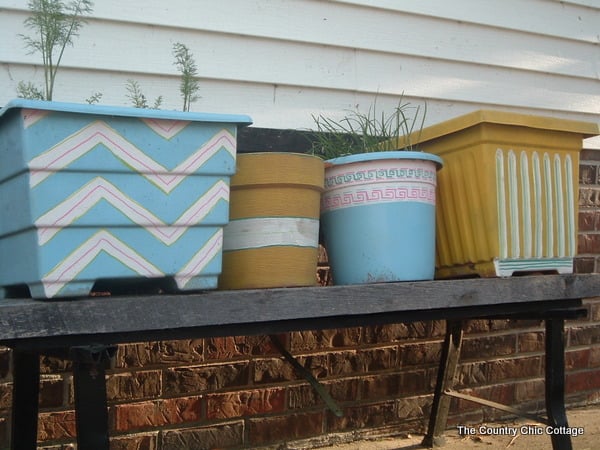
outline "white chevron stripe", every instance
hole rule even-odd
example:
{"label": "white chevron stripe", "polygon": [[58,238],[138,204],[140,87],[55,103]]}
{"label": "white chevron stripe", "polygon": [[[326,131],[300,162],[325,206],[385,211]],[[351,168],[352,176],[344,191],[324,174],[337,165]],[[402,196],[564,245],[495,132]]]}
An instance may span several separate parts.
{"label": "white chevron stripe", "polygon": [[172,170],[169,170],[151,158],[141,150],[128,141],[104,122],[97,121],[82,129],[30,161],[29,166],[31,171],[30,186],[35,187],[54,172],[66,167],[76,160],[94,149],[97,145],[104,145],[113,155],[138,172],[168,194],[190,174],[194,172],[222,148],[229,152],[235,160],[236,139],[227,130],[223,129]]}
{"label": "white chevron stripe", "polygon": [[97,233],[79,247],[50,272],[43,277],[42,281],[47,298],[50,298],[57,294],[67,283],[73,280],[82,271],[102,252],[106,253],[143,277],[160,277],[165,275],[160,270],[123,242],[106,231],[102,230]]}
{"label": "white chevron stripe", "polygon": [[47,111],[34,109],[22,109],[23,124],[25,129],[33,125],[46,116],[51,112]]}
{"label": "white chevron stripe", "polygon": [[101,177],[96,177],[72,195],[36,220],[35,224],[39,228],[38,235],[39,245],[44,245],[63,228],[69,225],[79,218],[83,216],[99,202],[105,200],[136,224],[143,227],[166,245],[170,245],[177,241],[190,227],[198,224],[214,207],[220,200],[229,201],[229,187],[224,181],[220,180],[214,185],[192,205],[171,225],[165,223],[151,212],[133,200],[108,181]]}
{"label": "white chevron stripe", "polygon": [[182,289],[186,286],[191,279],[201,273],[214,257],[218,255],[222,251],[223,239],[223,229],[219,228],[218,230],[206,243],[177,274],[174,278],[179,288]]}
{"label": "white chevron stripe", "polygon": [[142,119],[144,123],[156,133],[160,136],[167,140],[169,140],[176,135],[185,128],[191,122],[187,121],[171,120],[149,119]]}

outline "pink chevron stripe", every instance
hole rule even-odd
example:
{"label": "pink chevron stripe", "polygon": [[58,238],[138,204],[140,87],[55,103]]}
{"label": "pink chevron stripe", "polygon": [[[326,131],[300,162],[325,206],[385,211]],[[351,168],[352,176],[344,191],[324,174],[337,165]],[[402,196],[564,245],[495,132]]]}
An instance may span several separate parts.
{"label": "pink chevron stripe", "polygon": [[[119,255],[119,262],[129,261],[128,267],[135,266],[139,267],[138,272],[139,273],[146,276],[155,276],[163,274],[157,269],[155,272],[152,265],[146,261],[134,258],[136,257],[129,254],[119,246],[117,246],[113,240],[106,238],[100,238],[92,247],[87,249],[77,260],[71,260],[67,266],[61,267],[62,271],[57,274],[57,280],[64,280],[66,276],[76,270],[78,272],[82,270],[81,263],[79,262],[95,258],[102,250],[106,251],[113,256]],[[143,264],[147,262],[147,266]]]}
{"label": "pink chevron stripe", "polygon": [[22,109],[22,113],[24,128],[26,129],[33,125],[46,116],[50,113],[49,111],[32,109]]}
{"label": "pink chevron stripe", "polygon": [[[145,161],[133,152],[127,150],[125,146],[118,143],[111,134],[98,130],[66,151],[61,153],[57,153],[55,159],[49,160],[45,169],[58,168],[63,168],[79,156],[81,149],[87,154],[87,149],[94,148],[96,145],[110,143],[109,150],[119,149],[129,160],[136,162],[137,167],[143,169],[139,172],[159,173],[162,166],[152,164]],[[30,162],[30,168],[33,168],[35,159]],[[60,164],[64,159],[68,161],[64,164]],[[35,177],[36,170],[31,170]],[[75,158],[71,157],[75,154]]]}
{"label": "pink chevron stripe", "polygon": [[61,290],[63,286],[74,279],[83,270],[103,251],[140,275],[147,277],[159,277],[164,275],[161,271],[124,243],[106,231],[103,230],[98,232],[73,252],[63,261],[50,272],[43,277],[42,281],[47,297],[52,297]]}
{"label": "pink chevron stripe", "polygon": [[220,228],[194,256],[177,274],[174,278],[179,288],[182,289],[188,284],[191,279],[201,273],[208,263],[222,250],[223,240],[223,230]]}
{"label": "pink chevron stripe", "polygon": [[190,173],[194,171],[203,164],[205,160],[207,160],[209,156],[215,153],[219,148],[223,147],[229,150],[231,147],[233,150],[232,154],[235,158],[236,139],[231,136],[232,135],[224,130],[225,132],[218,136],[215,140],[211,142],[194,154],[177,168],[185,173]]}
{"label": "pink chevron stripe", "polygon": [[213,209],[220,200],[229,201],[229,187],[224,181],[220,180],[214,185],[192,205],[171,225],[165,223],[144,207],[126,195],[110,182],[100,177],[96,177],[64,201],[37,219],[35,223],[38,228],[38,240],[40,245],[44,245],[63,228],[69,225],[92,209],[100,200],[105,200],[136,224],[144,228],[158,239],[167,245],[173,244],[186,232],[188,228],[197,224]]}
{"label": "pink chevron stripe", "polygon": [[159,135],[165,139],[169,140],[175,136],[181,131],[190,123],[189,121],[171,120],[149,119],[141,119],[150,128]]}
{"label": "pink chevron stripe", "polygon": [[216,205],[218,201],[223,200],[227,202],[229,201],[229,187],[224,181],[220,181],[214,186],[180,217],[174,224],[180,228],[197,224],[200,220],[204,218],[208,212]]}
{"label": "pink chevron stripe", "polygon": [[168,193],[181,183],[188,175],[194,172],[219,150],[223,148],[235,158],[236,139],[224,128],[173,170],[168,170],[125,139],[114,130],[103,122],[94,122],[30,161],[29,166],[31,171],[30,180],[30,186],[35,187],[54,172],[64,168],[82,156],[93,150],[97,145],[102,144],[118,158],[122,160],[164,191]]}

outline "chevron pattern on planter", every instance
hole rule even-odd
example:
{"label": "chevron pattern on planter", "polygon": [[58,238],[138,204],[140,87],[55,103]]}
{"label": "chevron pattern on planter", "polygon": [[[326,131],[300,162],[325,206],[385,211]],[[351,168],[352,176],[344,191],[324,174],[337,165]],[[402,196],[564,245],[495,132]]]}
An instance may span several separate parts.
{"label": "chevron pattern on planter", "polygon": [[[221,130],[179,164],[171,170],[160,164],[103,122],[95,122],[80,130],[29,162],[29,167],[31,171],[30,182],[32,187],[36,186],[53,173],[68,168],[71,164],[100,146],[105,148],[134,171],[145,177],[158,187],[167,193],[174,189],[189,175],[197,171],[212,157],[223,148],[235,158],[235,138],[226,130]],[[167,141],[170,140],[161,134],[159,136]]]}
{"label": "chevron pattern on planter", "polygon": [[[228,222],[229,204],[229,179],[235,170],[237,123],[156,118],[142,118],[89,114],[85,115],[25,108],[18,114],[4,114],[0,123],[0,135],[23,144],[19,157],[0,166],[0,208],[11,213],[0,223],[0,287],[28,284],[32,296],[38,298],[87,295],[97,280],[123,280],[170,277],[179,290],[216,288],[221,269],[222,227]],[[19,255],[16,261],[6,255]],[[7,144],[1,140],[0,151]]]}

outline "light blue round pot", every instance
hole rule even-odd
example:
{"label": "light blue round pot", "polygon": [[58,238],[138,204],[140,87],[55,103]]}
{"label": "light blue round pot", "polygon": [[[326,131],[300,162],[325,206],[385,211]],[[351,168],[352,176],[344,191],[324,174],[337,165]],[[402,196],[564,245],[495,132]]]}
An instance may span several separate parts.
{"label": "light blue round pot", "polygon": [[435,155],[412,151],[366,153],[341,157],[326,161],[325,186],[321,207],[321,229],[334,280],[337,285],[433,279],[435,268],[435,227],[436,173],[442,166],[442,159]]}

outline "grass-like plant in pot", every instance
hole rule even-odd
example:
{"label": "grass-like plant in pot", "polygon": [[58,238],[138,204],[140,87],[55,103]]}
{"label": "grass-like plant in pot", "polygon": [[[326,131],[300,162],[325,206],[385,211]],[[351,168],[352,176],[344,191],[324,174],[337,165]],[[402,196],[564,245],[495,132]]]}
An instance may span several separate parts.
{"label": "grass-like plant in pot", "polygon": [[437,156],[419,151],[411,145],[410,136],[424,125],[426,107],[413,105],[401,98],[392,112],[378,111],[376,102],[366,113],[351,110],[343,119],[337,120],[320,115],[312,116],[317,126],[314,143],[314,153],[326,159],[324,191],[321,204],[321,230],[324,244],[327,250],[335,284],[352,284],[433,279],[435,267],[435,219],[436,173],[442,166],[442,160]]}
{"label": "grass-like plant in pot", "polygon": [[417,150],[413,147],[411,136],[418,124],[417,132],[423,128],[427,110],[426,104],[412,106],[402,95],[392,112],[378,111],[376,99],[366,113],[355,110],[348,110],[346,115],[341,119],[337,120],[323,115],[313,115],[313,119],[317,127],[317,131],[314,135],[313,152],[317,155],[327,160],[347,155],[385,151],[406,151]]}

